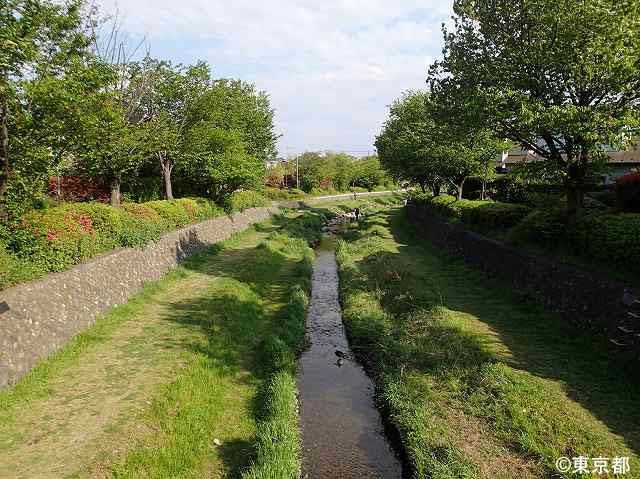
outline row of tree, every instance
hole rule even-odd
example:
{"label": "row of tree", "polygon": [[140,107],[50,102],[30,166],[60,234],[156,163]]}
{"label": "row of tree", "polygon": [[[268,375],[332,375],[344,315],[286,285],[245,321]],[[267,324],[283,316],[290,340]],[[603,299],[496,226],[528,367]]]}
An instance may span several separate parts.
{"label": "row of tree", "polygon": [[451,121],[453,117],[448,115],[446,106],[438,104],[436,97],[426,92],[409,91],[391,105],[389,118],[375,144],[383,166],[394,177],[399,181],[418,185],[424,193],[429,187],[435,195],[439,195],[443,187],[456,192],[457,196],[461,198],[466,179],[473,175],[482,178],[484,184],[493,177],[496,156],[509,145],[494,134],[491,130],[475,125],[471,128],[463,127]]}
{"label": "row of tree", "polygon": [[534,170],[535,174],[558,178],[565,188],[569,213],[576,213],[581,207],[586,186],[594,172],[601,170],[607,159],[606,149],[610,147],[625,149],[638,138],[640,124],[640,0],[518,0],[455,0],[452,27],[443,27],[444,41],[443,57],[430,66],[428,77],[429,93],[410,93],[392,106],[390,118],[377,142],[381,160],[394,174],[424,186],[437,179],[460,184],[465,174],[485,164],[483,151],[497,150],[500,140],[505,139],[534,152],[539,159]]}
{"label": "row of tree", "polygon": [[238,188],[250,188],[262,184],[265,160],[275,157],[273,114],[267,94],[255,90],[253,85],[237,80],[214,79],[207,64],[201,62],[191,66],[177,65],[139,53],[141,45],[129,46],[116,19],[101,20],[97,11],[82,0],[5,0],[0,11],[0,177],[0,208],[4,218],[30,207],[34,199],[41,195],[49,176],[71,172],[101,177],[110,184],[112,205],[119,206],[121,184],[134,183],[142,172],[164,178],[164,193],[169,200],[173,197],[172,175],[178,175],[183,193],[206,195],[218,201]]}
{"label": "row of tree", "polygon": [[277,164],[270,168],[267,174],[267,181],[271,186],[282,187],[295,187],[307,192],[314,190],[328,190],[347,191],[352,188],[357,187],[373,190],[377,186],[386,184],[390,180],[382,168],[378,156],[368,156],[360,159],[345,153],[323,152],[306,152],[298,156]]}

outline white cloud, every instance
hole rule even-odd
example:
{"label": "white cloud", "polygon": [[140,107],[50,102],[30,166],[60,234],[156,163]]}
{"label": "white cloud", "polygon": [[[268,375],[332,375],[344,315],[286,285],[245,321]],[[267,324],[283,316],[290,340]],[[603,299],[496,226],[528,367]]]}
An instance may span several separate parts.
{"label": "white cloud", "polygon": [[[307,149],[373,150],[373,140],[386,116],[386,106],[405,89],[424,87],[427,66],[440,51],[441,39],[440,24],[450,16],[452,0],[336,0],[324,2],[305,0],[238,0],[225,2],[218,0],[129,0],[117,2],[125,28],[133,36],[147,35],[153,54],[187,63],[200,59],[208,60],[216,75],[237,77],[256,83],[257,87],[270,93],[276,113],[277,128],[283,135],[280,144],[282,154],[289,145],[296,151]],[[104,10],[114,11],[114,0],[102,0]]]}

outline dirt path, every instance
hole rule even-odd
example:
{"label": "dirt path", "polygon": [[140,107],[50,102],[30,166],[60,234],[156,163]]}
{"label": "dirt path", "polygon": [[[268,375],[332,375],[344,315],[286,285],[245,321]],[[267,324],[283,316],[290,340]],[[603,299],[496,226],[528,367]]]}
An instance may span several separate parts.
{"label": "dirt path", "polygon": [[308,329],[312,346],[301,356],[298,385],[300,396],[300,416],[303,438],[303,461],[305,478],[400,478],[401,468],[385,438],[379,413],[375,407],[373,397],[373,385],[362,368],[352,357],[342,323],[340,305],[338,299],[338,283],[337,268],[334,251],[319,250],[314,267],[312,296],[308,319]]}
{"label": "dirt path", "polygon": [[[111,474],[111,467],[130,450],[148,446],[150,438],[160,437],[149,417],[156,413],[167,386],[188,376],[188,366],[202,361],[202,349],[210,344],[209,331],[195,319],[205,315],[214,328],[220,328],[220,338],[225,336],[225,323],[216,324],[218,311],[223,322],[227,313],[211,296],[242,294],[257,303],[261,312],[274,308],[248,285],[237,280],[238,262],[246,262],[246,253],[269,233],[252,231],[241,235],[236,244],[216,255],[212,255],[202,269],[188,271],[184,278],[171,281],[105,338],[89,347],[70,365],[50,375],[47,386],[50,394],[17,408],[9,420],[0,425],[0,478],[16,478],[104,477]],[[249,364],[250,354],[243,355],[244,344],[239,340],[239,350],[232,353],[220,347],[221,357],[210,360],[219,367],[209,380],[213,389],[220,392],[214,405],[219,412],[215,435],[229,447],[206,452],[206,473],[199,471],[198,477],[225,477],[237,462],[247,460],[255,430],[253,409],[257,383]],[[278,293],[273,291],[271,296],[277,299]]]}

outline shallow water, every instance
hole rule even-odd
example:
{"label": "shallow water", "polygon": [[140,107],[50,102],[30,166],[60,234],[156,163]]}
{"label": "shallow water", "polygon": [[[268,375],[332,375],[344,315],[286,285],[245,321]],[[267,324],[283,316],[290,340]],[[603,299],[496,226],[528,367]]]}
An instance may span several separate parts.
{"label": "shallow water", "polygon": [[303,440],[303,478],[401,478],[401,466],[384,435],[382,422],[373,400],[374,386],[363,369],[352,357],[342,323],[341,310],[338,298],[338,283],[337,266],[333,249],[322,247],[317,252],[317,258],[314,265],[312,295],[307,325],[311,346],[301,356],[298,383],[300,398],[300,412]]}

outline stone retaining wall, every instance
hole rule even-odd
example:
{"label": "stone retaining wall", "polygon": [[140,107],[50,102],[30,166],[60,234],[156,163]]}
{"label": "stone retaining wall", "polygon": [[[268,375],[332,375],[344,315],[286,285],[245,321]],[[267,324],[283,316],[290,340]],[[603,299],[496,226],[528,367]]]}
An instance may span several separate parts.
{"label": "stone retaining wall", "polygon": [[409,202],[406,209],[408,217],[421,235],[450,254],[464,259],[466,263],[509,282],[514,289],[544,303],[547,308],[560,314],[579,326],[604,332],[613,345],[621,349],[640,352],[640,316],[638,310],[640,291],[629,285],[621,284],[602,275],[573,266],[556,262],[548,258],[525,254],[507,245],[467,230],[458,225],[448,223],[435,216],[427,209]]}
{"label": "stone retaining wall", "polygon": [[140,249],[120,249],[95,258],[64,272],[51,274],[39,280],[19,285],[0,292],[0,387],[13,383],[43,359],[68,342],[73,336],[89,327],[99,315],[114,306],[126,303],[130,297],[141,289],[146,282],[158,279],[188,256],[210,245],[228,238],[234,233],[266,219],[277,212],[277,208],[254,208],[232,215],[209,220],[165,235],[157,242]]}

